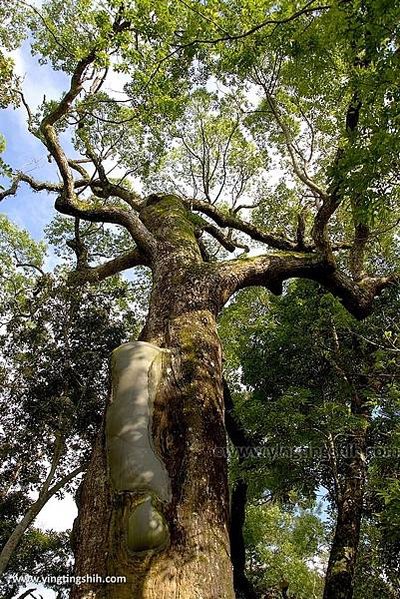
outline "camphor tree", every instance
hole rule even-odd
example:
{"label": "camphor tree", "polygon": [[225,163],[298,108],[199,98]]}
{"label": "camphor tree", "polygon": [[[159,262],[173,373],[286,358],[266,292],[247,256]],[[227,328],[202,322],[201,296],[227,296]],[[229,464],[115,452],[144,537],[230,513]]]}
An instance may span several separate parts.
{"label": "camphor tree", "polygon": [[[146,490],[116,492],[109,480],[104,429],[98,435],[79,500],[79,520],[75,528],[75,574],[126,575],[127,583],[116,585],[92,582],[74,587],[71,597],[234,597],[228,533],[229,507],[226,469],[222,366],[222,350],[215,323],[222,308],[239,289],[260,285],[279,295],[286,280],[295,277],[312,279],[335,294],[352,314],[363,319],[372,311],[375,297],[398,280],[385,253],[393,238],[398,192],[398,121],[396,117],[399,9],[384,0],[356,1],[335,0],[327,6],[316,2],[190,1],[51,1],[36,9],[20,3],[16,9],[26,13],[34,52],[69,76],[69,87],[60,100],[45,101],[37,114],[33,114],[25,97],[20,98],[27,111],[29,131],[43,142],[50,160],[56,164],[62,182],[46,182],[15,171],[9,188],[0,193],[1,200],[17,193],[21,184],[56,194],[55,210],[75,219],[77,270],[73,283],[100,281],[122,270],[145,264],[151,270],[152,286],[147,319],[139,339],[168,351],[170,365],[156,391],[151,431],[152,442],[172,482],[169,501],[152,498],[168,530],[168,544],[141,552],[129,552],[127,545],[128,522]],[[201,86],[217,86],[237,106],[233,120],[239,124],[216,128],[216,136],[226,130],[226,142],[218,149],[200,120],[200,155],[188,137],[171,134],[175,123],[185,123],[185,111],[191,95]],[[131,175],[150,181],[159,168],[162,177],[164,152],[178,150],[181,136],[193,161],[186,160],[187,180],[201,172],[202,187],[194,196],[185,185],[178,195],[159,188],[143,198],[132,189]],[[242,200],[253,205],[247,216],[240,199],[233,208],[213,177],[213,168],[231,178],[235,151],[246,151],[246,143],[254,145],[266,171],[257,186],[247,187]],[[89,236],[82,237],[80,230],[84,221],[110,224],[125,231],[121,252],[100,264],[93,264]],[[106,88],[107,74],[120,71],[126,79],[125,95],[116,99]],[[265,156],[268,150],[272,160],[280,161],[281,183],[275,185]],[[236,255],[236,249],[243,250],[243,238],[262,247],[258,256]],[[326,597],[337,597],[342,579],[335,577]],[[216,243],[234,256],[219,258]],[[109,171],[116,163],[123,172],[117,179]],[[211,248],[202,240],[205,233],[212,236]]]}

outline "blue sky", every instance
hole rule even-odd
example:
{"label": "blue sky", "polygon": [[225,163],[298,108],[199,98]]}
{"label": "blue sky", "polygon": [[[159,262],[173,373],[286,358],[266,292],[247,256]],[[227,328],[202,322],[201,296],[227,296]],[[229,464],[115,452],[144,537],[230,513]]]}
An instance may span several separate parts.
{"label": "blue sky", "polygon": [[[21,107],[17,109],[10,108],[0,111],[0,132],[4,135],[7,145],[3,158],[12,168],[22,170],[41,180],[57,180],[57,172],[53,165],[48,162],[44,145],[27,131],[25,110]],[[31,57],[28,40],[20,50],[13,53],[17,73],[23,77],[23,91],[29,105],[34,109],[42,102],[44,94],[49,99],[57,99],[67,86],[67,79],[63,73],[54,71],[47,65],[42,66],[38,64],[37,57]],[[22,185],[16,196],[7,197],[0,205],[0,212],[7,215],[17,225],[27,229],[36,240],[41,239],[43,235],[43,228],[55,214],[53,207],[54,199],[43,193],[33,193],[27,185]]]}

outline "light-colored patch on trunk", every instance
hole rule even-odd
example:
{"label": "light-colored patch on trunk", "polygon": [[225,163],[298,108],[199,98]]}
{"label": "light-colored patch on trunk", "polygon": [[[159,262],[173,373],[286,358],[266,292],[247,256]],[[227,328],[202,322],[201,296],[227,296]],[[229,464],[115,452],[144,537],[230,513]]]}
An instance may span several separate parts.
{"label": "light-colored patch on trunk", "polygon": [[152,504],[152,500],[167,502],[171,499],[171,487],[169,477],[165,466],[155,449],[152,437],[152,419],[155,395],[164,371],[165,358],[168,351],[146,342],[137,342],[124,343],[112,353],[112,400],[107,412],[106,421],[106,438],[109,472],[112,485],[116,492],[137,492],[145,494],[145,499],[134,508],[128,523],[128,548],[132,551],[144,551],[164,546],[168,539],[168,531],[163,517]]}
{"label": "light-colored patch on trunk", "polygon": [[132,512],[129,518],[128,525],[128,531],[127,544],[129,550],[136,553],[146,551],[153,549],[159,549],[163,547],[167,544],[169,539],[168,528],[162,516],[152,504],[150,496],[147,496]]}

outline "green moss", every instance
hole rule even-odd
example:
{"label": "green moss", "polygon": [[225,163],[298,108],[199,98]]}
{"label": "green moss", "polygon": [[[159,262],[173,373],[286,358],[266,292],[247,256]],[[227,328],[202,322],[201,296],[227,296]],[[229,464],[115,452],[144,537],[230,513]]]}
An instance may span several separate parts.
{"label": "green moss", "polygon": [[145,218],[151,225],[152,230],[159,231],[161,235],[164,229],[168,227],[168,238],[171,242],[175,241],[187,243],[192,246],[195,241],[194,235],[196,224],[192,222],[190,213],[185,207],[182,202],[177,196],[170,195],[164,196],[157,196],[157,200],[152,200],[145,210],[144,214]]}
{"label": "green moss", "polygon": [[188,211],[187,218],[197,227],[203,227],[207,225],[208,223],[200,216],[196,214],[194,214]]}

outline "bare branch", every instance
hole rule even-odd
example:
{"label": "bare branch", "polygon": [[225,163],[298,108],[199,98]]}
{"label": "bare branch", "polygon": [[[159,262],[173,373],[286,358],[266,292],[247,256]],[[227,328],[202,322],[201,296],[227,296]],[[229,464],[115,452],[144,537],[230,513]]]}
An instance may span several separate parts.
{"label": "bare branch", "polygon": [[232,228],[242,232],[250,236],[253,240],[265,243],[271,247],[283,250],[294,250],[298,249],[297,243],[282,236],[271,234],[251,224],[246,222],[231,214],[224,213],[214,206],[207,202],[195,199],[188,199],[184,200],[188,206],[207,215],[215,221],[219,226]]}
{"label": "bare branch", "polygon": [[68,159],[68,163],[70,167],[76,171],[86,180],[90,180],[90,176],[87,170],[82,166],[81,161],[71,160],[73,159]]}
{"label": "bare branch", "polygon": [[0,193],[0,201],[4,200],[6,197],[10,196],[15,195],[18,189],[19,184],[20,180],[16,177],[9,188],[1,192]]}
{"label": "bare branch", "polygon": [[[60,193],[63,189],[63,185],[60,183],[55,183],[39,181],[36,180],[32,177],[26,174],[21,172],[17,172],[11,185],[8,189],[0,193],[0,201],[4,200],[7,197],[16,194],[18,190],[20,182],[26,182],[34,191],[44,191]],[[78,185],[81,183],[80,181],[75,183]]]}
{"label": "bare branch", "polygon": [[247,252],[250,251],[248,247],[244,245],[239,243],[231,238],[225,236],[219,228],[209,223],[205,223],[205,225],[201,227],[203,231],[209,234],[215,238],[228,252],[233,252],[237,249],[243,249]]}
{"label": "bare branch", "polygon": [[33,117],[32,112],[28,103],[25,98],[24,94],[21,90],[17,90],[17,93],[20,95],[22,103],[27,113],[28,127],[28,131],[32,133],[34,135],[36,135],[33,129],[32,125],[33,121]]}
{"label": "bare branch", "polygon": [[59,195],[54,206],[60,213],[76,217],[93,222],[107,222],[113,224],[120,225],[127,229],[134,241],[146,252],[153,253],[156,247],[156,242],[154,238],[136,214],[131,211],[127,211],[113,207],[95,207],[91,208],[86,205],[82,208],[73,203],[65,201],[65,195]]}
{"label": "bare branch", "polygon": [[29,268],[37,271],[41,276],[45,276],[46,273],[43,270],[43,269],[36,265],[32,263],[28,263],[16,262],[16,267],[25,268]]}
{"label": "bare branch", "polygon": [[98,266],[81,268],[70,275],[70,284],[96,283],[130,268],[141,265],[148,266],[148,262],[147,257],[142,254],[137,248],[134,249],[123,254]]}
{"label": "bare branch", "polygon": [[334,264],[334,260],[333,251],[329,237],[328,226],[329,221],[341,202],[341,198],[336,193],[332,193],[331,195],[324,197],[321,205],[315,217],[312,231],[312,235],[316,248],[325,256],[327,260]]}
{"label": "bare branch", "polygon": [[305,237],[306,223],[305,216],[306,212],[304,208],[300,211],[300,212],[297,217],[297,221],[296,238],[298,247],[302,249],[305,247]]}

